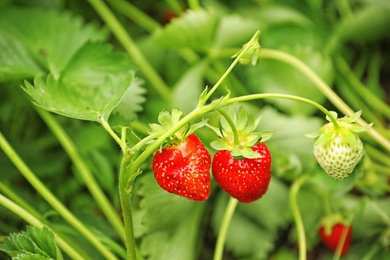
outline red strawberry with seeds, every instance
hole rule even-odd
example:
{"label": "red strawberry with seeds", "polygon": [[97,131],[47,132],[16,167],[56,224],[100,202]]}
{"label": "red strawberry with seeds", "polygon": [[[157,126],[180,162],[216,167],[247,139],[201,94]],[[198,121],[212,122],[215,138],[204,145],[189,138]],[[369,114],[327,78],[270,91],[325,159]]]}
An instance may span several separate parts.
{"label": "red strawberry with seeds", "polygon": [[208,198],[210,191],[210,172],[211,158],[209,153],[202,143],[195,134],[191,134],[182,142],[172,144],[164,148],[160,151],[157,151],[153,159],[152,166],[157,183],[164,189],[169,192],[197,201],[203,201]]}
{"label": "red strawberry with seeds", "polygon": [[232,156],[231,152],[226,150],[220,150],[214,155],[212,167],[213,176],[221,188],[227,192],[227,193],[241,202],[248,203],[256,200],[262,197],[266,193],[271,177],[271,156],[267,146],[261,142],[252,147],[252,150],[259,153],[262,157],[254,158],[244,158],[238,159]]}
{"label": "red strawberry with seeds", "polygon": [[[220,121],[220,128],[209,127],[219,135],[219,139],[211,143],[211,147],[219,151],[213,156],[212,171],[213,175],[216,181],[223,190],[236,199],[241,202],[247,203],[252,202],[262,197],[267,191],[271,177],[271,155],[264,141],[270,138],[274,134],[268,131],[262,132],[255,131],[260,121],[259,117],[256,121],[253,116],[247,113],[242,106],[236,114],[234,111],[219,111],[223,116]],[[235,116],[230,119],[230,115]]]}
{"label": "red strawberry with seeds", "polygon": [[340,253],[341,256],[347,254],[349,250],[352,233],[352,227],[343,223],[336,223],[331,226],[322,225],[319,230],[319,235],[324,244],[330,249],[335,252],[336,252],[339,245],[342,246]]}

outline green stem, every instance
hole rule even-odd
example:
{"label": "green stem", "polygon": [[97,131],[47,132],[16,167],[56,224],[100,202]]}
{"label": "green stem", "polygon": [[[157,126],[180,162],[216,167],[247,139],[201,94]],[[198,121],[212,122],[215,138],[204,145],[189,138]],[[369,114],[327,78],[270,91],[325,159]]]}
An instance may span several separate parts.
{"label": "green stem", "polygon": [[375,161],[380,162],[390,168],[390,164],[389,155],[384,153],[384,152],[379,150],[375,147],[370,145],[371,144],[367,144],[366,143],[365,148],[367,152],[373,158],[371,159],[375,159]]}
{"label": "green stem", "polygon": [[373,122],[376,127],[381,127],[382,123],[382,119],[378,118],[378,114],[371,110],[364,102],[364,97],[359,97],[359,95],[352,90],[348,85],[347,81],[343,78],[343,77],[340,76],[336,77],[336,83],[338,87],[338,91],[341,97],[348,99],[349,103],[352,108],[356,110],[360,110],[364,111],[365,118],[371,122]]}
{"label": "green stem", "polygon": [[335,56],[335,64],[337,68],[343,76],[350,84],[356,91],[356,93],[360,94],[365,103],[369,104],[377,113],[383,113],[386,117],[386,118],[390,119],[390,106],[384,102],[370,91],[367,87],[363,85],[353,72],[346,61],[340,56]]}
{"label": "green stem", "polygon": [[95,200],[108,220],[114,228],[122,240],[124,241],[124,235],[123,226],[121,221],[117,213],[99,185],[88,167],[85,162],[82,158],[78,151],[76,146],[55,118],[48,112],[42,109],[35,107],[38,113],[48,126],[61,144],[71,159],[78,171],[88,189]]}
{"label": "green stem", "polygon": [[127,148],[125,140],[122,139],[118,137],[112,129],[106,120],[102,117],[100,117],[100,120],[101,124],[103,127],[111,136],[117,143],[121,148],[122,152],[125,153]]}
{"label": "green stem", "polygon": [[[308,79],[312,81],[325,96],[343,113],[350,116],[355,113],[334,91],[312,70],[303,62],[294,56],[284,52],[276,50],[266,49],[262,49],[261,53],[261,57],[271,59],[278,60],[289,64],[302,72]],[[388,140],[372,127],[368,132],[377,142],[389,151],[390,151],[390,140]],[[357,124],[358,123],[365,126],[369,124],[361,118],[357,120]]]}
{"label": "green stem", "polygon": [[[1,194],[0,195],[0,204],[15,214],[23,219],[28,223],[33,226],[40,228],[42,228],[46,225],[31,213]],[[78,252],[63,239],[61,237],[59,234],[55,234],[55,241],[58,246],[70,257],[73,259],[85,259],[85,254],[83,255],[82,253]]]}
{"label": "green stem", "polygon": [[27,211],[33,216],[37,219],[42,220],[43,218],[39,212],[37,211],[32,207],[16,193],[6,185],[4,183],[0,182],[0,191],[10,198],[11,199],[16,203],[22,207],[23,209]]}
{"label": "green stem", "polygon": [[200,4],[198,0],[188,0],[188,6],[189,6],[191,10],[199,10],[201,8]]}
{"label": "green stem", "polygon": [[158,28],[162,27],[161,26],[160,24],[133,5],[130,2],[122,0],[108,0],[108,3],[114,8],[118,11],[123,14],[130,19],[134,21],[141,27],[147,31],[152,32]]}
{"label": "green stem", "polygon": [[332,215],[332,210],[330,204],[329,195],[329,191],[327,190],[323,190],[322,194],[323,198],[323,204],[325,212],[325,215],[329,216]]}
{"label": "green stem", "polygon": [[299,254],[299,260],[305,260],[306,258],[306,240],[304,227],[302,218],[300,214],[297,201],[298,199],[298,193],[300,189],[300,188],[306,179],[308,177],[305,175],[295,180],[291,186],[289,199],[290,205],[293,215],[296,226],[298,236]]}
{"label": "green stem", "polygon": [[342,231],[341,234],[340,239],[337,245],[335,253],[333,256],[332,260],[339,260],[341,256],[341,253],[345,243],[347,236],[349,227],[344,226]]}
{"label": "green stem", "polygon": [[[246,45],[241,51],[225,72],[210,90],[207,94],[205,98],[200,103],[200,105],[204,105],[207,101],[213,94],[216,90],[230,73],[239,61],[244,54],[245,54],[248,49],[252,47],[251,44],[246,44]],[[257,31],[248,43],[249,43],[257,39],[258,39],[259,35],[260,35],[260,31]]]}
{"label": "green stem", "polygon": [[353,13],[348,2],[348,0],[339,0],[335,1],[335,2],[341,16],[342,18],[343,16],[343,20],[348,19],[354,18],[353,17]]}
{"label": "green stem", "polygon": [[133,59],[134,63],[138,66],[145,76],[150,82],[155,89],[167,102],[171,102],[171,92],[169,88],[150,64],[138,48],[134,41],[115,16],[103,1],[99,0],[88,0],[91,5],[100,16],[105,22],[112,31],[118,40]]}
{"label": "green stem", "polygon": [[34,188],[65,220],[77,230],[89,241],[94,245],[96,249],[100,252],[108,259],[117,259],[97,238],[91,231],[70,212],[50,191],[36,176],[18,155],[13,149],[4,137],[0,131],[0,146],[4,152],[22,174],[29,182]]}
{"label": "green stem", "polygon": [[267,93],[263,94],[254,94],[248,95],[232,98],[220,104],[227,105],[232,104],[234,103],[253,100],[260,99],[271,98],[286,99],[293,100],[301,102],[306,103],[315,107],[322,112],[327,116],[328,116],[332,123],[334,124],[335,128],[339,128],[337,121],[331,113],[323,106],[318,103],[313,101],[309,99],[298,96],[290,95],[286,94]]}
{"label": "green stem", "polygon": [[235,210],[238,203],[238,201],[232,197],[230,197],[221,225],[218,235],[217,241],[216,244],[216,248],[215,248],[213,260],[221,260],[223,256],[224,244],[225,242],[228,229],[230,223]]}
{"label": "green stem", "polygon": [[175,12],[180,15],[183,13],[183,9],[182,8],[181,3],[180,3],[176,0],[165,0],[167,3],[170,9],[171,9]]}
{"label": "green stem", "polygon": [[217,110],[227,121],[229,125],[232,129],[234,136],[234,144],[235,146],[239,146],[240,145],[238,133],[235,125],[233,121],[230,117],[227,112],[221,109],[217,109]]}
{"label": "green stem", "polygon": [[127,260],[136,260],[136,244],[134,234],[132,212],[132,207],[131,202],[134,182],[138,172],[131,172],[127,170],[131,160],[131,156],[129,154],[125,154],[122,160],[120,168],[119,179],[119,189],[120,199],[122,210],[122,214],[124,223],[125,235],[125,242],[127,254]]}

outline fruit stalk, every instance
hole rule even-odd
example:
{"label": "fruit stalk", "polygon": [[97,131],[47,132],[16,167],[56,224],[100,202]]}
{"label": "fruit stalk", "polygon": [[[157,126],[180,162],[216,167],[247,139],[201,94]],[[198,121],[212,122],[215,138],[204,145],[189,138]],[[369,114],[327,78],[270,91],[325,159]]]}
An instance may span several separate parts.
{"label": "fruit stalk", "polygon": [[290,192],[289,200],[294,219],[296,226],[298,236],[299,256],[299,260],[306,260],[306,239],[304,227],[302,217],[301,217],[297,201],[298,193],[300,189],[300,188],[308,176],[304,175],[294,181],[291,187]]}
{"label": "fruit stalk", "polygon": [[213,260],[220,260],[222,259],[224,246],[229,225],[235,210],[238,203],[238,200],[237,200],[232,197],[230,197],[227,207],[225,211],[224,215],[219,232],[216,244],[216,248],[215,248]]}
{"label": "fruit stalk", "polygon": [[132,202],[131,204],[134,182],[136,178],[139,174],[138,170],[133,172],[129,170],[129,166],[131,166],[131,156],[129,153],[125,153],[122,160],[120,168],[119,179],[119,193],[121,206],[124,225],[125,235],[125,243],[127,254],[127,260],[136,260],[136,244],[134,234],[133,218],[132,209]]}

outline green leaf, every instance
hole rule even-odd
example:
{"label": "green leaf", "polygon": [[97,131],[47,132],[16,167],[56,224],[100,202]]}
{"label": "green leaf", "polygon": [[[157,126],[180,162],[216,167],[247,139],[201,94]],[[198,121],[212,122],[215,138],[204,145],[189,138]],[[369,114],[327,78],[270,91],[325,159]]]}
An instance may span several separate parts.
{"label": "green leaf", "polygon": [[158,186],[152,173],[143,174],[141,181],[140,194],[142,198],[140,206],[142,213],[142,225],[145,233],[142,238],[141,251],[142,255],[148,256],[148,259],[159,260],[171,259],[169,260],[196,259],[196,249],[201,240],[200,235],[200,227],[202,219],[202,215],[206,204],[195,202],[189,200],[167,192]]}
{"label": "green leaf", "polygon": [[259,28],[259,24],[252,18],[240,16],[236,14],[231,15],[226,15],[222,16],[219,22],[218,27],[215,33],[215,39],[213,45],[214,48],[222,49],[225,48],[237,48],[237,46],[241,46],[248,41]]}
{"label": "green leaf", "polygon": [[15,80],[19,79],[30,78],[34,76],[35,74],[43,72],[40,67],[29,54],[25,47],[16,39],[11,35],[4,31],[4,30],[1,26],[0,29],[0,82],[11,80]]}
{"label": "green leaf", "polygon": [[70,60],[82,45],[91,40],[101,40],[107,37],[107,30],[99,30],[95,25],[84,25],[81,19],[68,13],[59,11],[55,9],[5,8],[0,12],[0,26],[2,32],[7,34],[13,42],[8,42],[16,45],[13,47],[7,47],[8,51],[6,55],[7,61],[0,61],[0,65],[8,63],[8,67],[17,68],[18,64],[25,62],[29,65],[28,76],[33,76],[36,71],[41,68],[54,74],[57,79],[62,70],[66,67]]}
{"label": "green leaf", "polygon": [[38,74],[34,79],[33,85],[26,81],[24,89],[32,98],[35,104],[45,109],[68,117],[99,122],[101,117],[107,120],[113,110],[119,103],[129,87],[133,79],[133,75],[130,64],[124,55],[120,53],[113,53],[109,45],[97,43],[90,43],[83,46],[73,58],[64,71],[60,78],[56,79],[54,75],[50,74],[46,77]]}
{"label": "green leaf", "polygon": [[137,114],[143,111],[143,104],[146,100],[145,96],[146,90],[143,86],[143,81],[136,77],[125,93],[124,97],[121,101],[114,109],[110,117],[110,122],[109,120],[111,126],[116,126],[120,125],[124,126],[128,126],[130,122],[131,122],[137,119]]}
{"label": "green leaf", "polygon": [[63,259],[60,251],[55,242],[54,234],[46,227],[40,228],[28,226],[26,231],[19,233],[10,234],[9,236],[5,237],[4,242],[0,244],[0,250],[6,253],[14,259],[52,259],[61,260]]}
{"label": "green leaf", "polygon": [[152,37],[156,44],[158,44],[172,48],[181,48],[188,47],[200,51],[204,51],[208,49],[211,44],[212,39],[218,19],[214,13],[203,10],[196,10],[198,11],[189,10],[182,16],[173,20],[164,28],[156,31]]}
{"label": "green leaf", "polygon": [[203,74],[205,66],[204,62],[199,63],[195,63],[179,80],[174,86],[173,97],[173,103],[174,107],[180,108],[184,113],[188,113],[192,111],[197,105],[199,96],[203,90]]}

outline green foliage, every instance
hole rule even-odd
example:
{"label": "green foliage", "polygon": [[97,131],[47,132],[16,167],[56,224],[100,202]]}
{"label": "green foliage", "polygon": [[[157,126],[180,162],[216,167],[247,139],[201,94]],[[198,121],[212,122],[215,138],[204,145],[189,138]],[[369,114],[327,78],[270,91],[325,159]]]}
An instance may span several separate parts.
{"label": "green foliage", "polygon": [[[236,123],[238,128],[247,124],[256,132],[272,131],[274,135],[266,143],[272,155],[272,177],[270,187],[264,197],[254,203],[238,205],[229,225],[223,254],[225,259],[297,259],[302,234],[296,224],[289,200],[296,199],[306,237],[307,260],[336,258],[321,245],[317,233],[319,222],[328,211],[341,213],[354,227],[351,249],[345,259],[388,259],[390,230],[389,183],[389,150],[384,148],[389,141],[388,66],[386,62],[390,59],[388,30],[390,6],[386,1],[209,1],[117,1],[36,0],[32,1],[1,1],[0,9],[0,133],[26,165],[93,235],[102,246],[93,243],[59,212],[53,209],[32,183],[20,174],[23,169],[6,151],[4,141],[0,140],[0,258],[33,259],[72,259],[67,249],[72,248],[86,259],[106,259],[98,249],[105,248],[121,259],[128,258],[123,235],[132,233],[128,226],[128,210],[120,203],[131,197],[137,259],[212,259],[223,223],[228,197],[213,181],[210,199],[200,204],[168,193],[161,189],[154,180],[150,161],[156,142],[162,144],[161,136],[182,122],[183,117],[191,115],[189,131],[196,131],[212,155],[216,151],[209,145],[219,137],[209,128],[218,129],[221,115],[212,108],[234,98],[245,96],[245,101],[232,107],[244,106],[253,116]],[[337,112],[340,118],[347,114],[356,125],[353,132],[360,135],[366,149],[363,159],[349,177],[342,181],[335,180],[324,173],[313,157],[313,145],[305,134],[318,131],[326,121],[318,108],[295,100],[272,98],[254,98],[250,95],[274,94],[298,95]],[[270,51],[287,54],[297,58],[331,88],[337,97],[323,90],[305,74],[303,68],[271,55]],[[244,45],[260,29],[261,36],[252,54],[247,61],[255,66],[237,63],[232,71],[225,72]],[[37,111],[36,106],[55,113],[50,115],[69,138],[59,137]],[[167,9],[180,10],[184,10],[168,23],[161,23]],[[290,187],[304,175],[306,178],[295,198],[291,198]],[[29,222],[29,214],[48,226],[42,229],[30,226],[21,232]],[[224,79],[202,108],[198,99],[204,99],[219,79]],[[113,208],[110,215],[93,192],[105,197]],[[15,211],[1,197],[6,197],[29,213]],[[364,134],[360,117],[375,124]],[[85,169],[89,170],[96,186],[90,184],[83,176]],[[159,81],[166,85],[167,98],[159,95]],[[69,247],[55,243],[56,238],[64,238]],[[174,133],[182,135],[187,134],[188,126]],[[119,229],[112,224],[114,218],[119,218]],[[353,115],[345,106],[361,111]],[[256,128],[254,118],[261,118],[260,124]],[[384,138],[380,141],[374,136],[376,132]]]}
{"label": "green foliage", "polygon": [[199,228],[202,222],[205,207],[204,203],[193,202],[166,192],[159,187],[155,181],[152,173],[147,173],[141,179],[140,195],[142,199],[140,203],[139,213],[142,217],[142,226],[137,227],[142,231],[143,241],[141,245],[141,254],[150,259],[193,259],[197,258],[197,249],[201,242],[196,238],[203,233]]}
{"label": "green foliage", "polygon": [[45,259],[62,260],[63,258],[59,249],[55,242],[54,234],[46,227],[44,227],[41,229],[34,227],[29,226],[26,231],[20,232],[22,233],[12,234],[6,237],[3,244],[0,244],[0,250],[4,251],[14,259]]}

